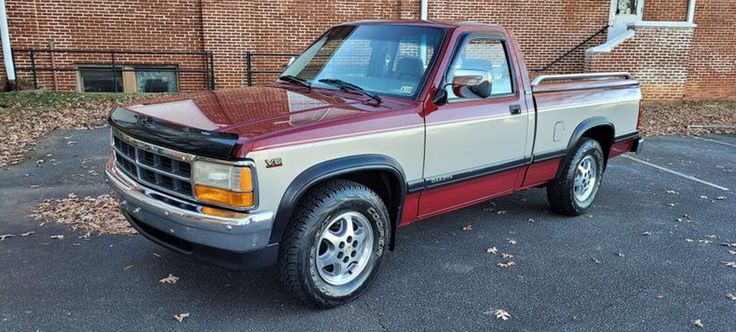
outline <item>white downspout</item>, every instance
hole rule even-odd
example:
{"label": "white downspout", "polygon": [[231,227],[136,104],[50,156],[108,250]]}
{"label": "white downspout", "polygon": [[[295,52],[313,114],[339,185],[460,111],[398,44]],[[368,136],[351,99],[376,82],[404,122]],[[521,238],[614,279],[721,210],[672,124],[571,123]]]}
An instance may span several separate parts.
{"label": "white downspout", "polygon": [[421,4],[420,17],[421,20],[427,20],[428,18],[428,0],[421,0]]}
{"label": "white downspout", "polygon": [[7,14],[6,9],[5,0],[0,0],[0,41],[2,44],[2,48],[5,68],[8,80],[10,84],[14,84],[16,79],[15,70],[12,55],[8,25],[7,20]]}
{"label": "white downspout", "polygon": [[695,4],[696,0],[689,0],[688,3],[687,22],[690,23],[694,23],[695,8]]}

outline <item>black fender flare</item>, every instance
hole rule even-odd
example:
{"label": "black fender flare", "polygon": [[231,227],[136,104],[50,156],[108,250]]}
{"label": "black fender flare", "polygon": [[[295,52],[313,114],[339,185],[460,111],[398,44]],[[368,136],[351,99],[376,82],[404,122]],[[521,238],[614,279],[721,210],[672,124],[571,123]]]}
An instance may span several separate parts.
{"label": "black fender flare", "polygon": [[387,171],[397,178],[398,187],[398,207],[392,225],[389,248],[393,249],[395,241],[395,235],[401,216],[405,196],[407,192],[405,175],[401,166],[395,159],[384,155],[371,154],[344,157],[325,161],[310,167],[298,175],[290,184],[283,195],[274,219],[269,242],[273,244],[280,242],[297,204],[303,195],[317,184],[325,180],[354,172],[365,171]]}
{"label": "black fender flare", "polygon": [[572,134],[569,142],[567,148],[569,153],[578,143],[583,136],[585,132],[593,128],[601,126],[610,127],[615,136],[615,127],[611,120],[604,116],[595,116],[582,121],[575,129]]}
{"label": "black fender flare", "polygon": [[575,129],[572,134],[567,147],[567,152],[563,158],[563,162],[557,171],[556,178],[559,178],[560,174],[563,169],[562,165],[567,162],[572,155],[573,154],[573,150],[578,143],[586,132],[591,129],[598,127],[607,127],[611,129],[615,137],[615,127],[612,121],[608,117],[602,116],[593,116],[595,117],[588,118],[582,121]]}

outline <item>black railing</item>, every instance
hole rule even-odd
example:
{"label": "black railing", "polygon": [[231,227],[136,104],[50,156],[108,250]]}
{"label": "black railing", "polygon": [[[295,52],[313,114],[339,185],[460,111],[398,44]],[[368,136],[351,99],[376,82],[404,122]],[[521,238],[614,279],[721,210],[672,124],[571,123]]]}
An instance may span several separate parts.
{"label": "black railing", "polygon": [[[200,73],[204,74],[205,89],[215,90],[214,61],[212,51],[196,52],[152,51],[106,50],[76,49],[32,48],[12,49],[13,64],[16,64],[15,71],[19,73],[31,73],[33,89],[38,89],[39,72],[65,72],[98,71],[111,72],[113,81],[113,86],[117,88],[117,72],[131,71],[136,72],[174,72],[178,80],[181,73]],[[170,56],[180,58],[171,62],[178,62],[182,57],[193,56],[202,57],[202,67],[182,68],[171,63],[160,64],[161,60],[156,58],[156,63],[137,63],[141,60],[136,58],[136,66],[145,67],[164,66],[159,68],[126,68],[127,64],[121,63],[119,58],[126,56]],[[93,63],[87,64],[92,66],[105,65],[98,68],[82,65],[67,67],[60,67],[54,66],[53,54],[109,55],[109,63]],[[48,54],[50,66],[38,65],[39,54]],[[18,66],[18,56],[28,56],[27,66]],[[72,57],[71,61],[80,62]],[[168,65],[175,65],[170,68],[165,67]],[[66,56],[63,61],[70,60]],[[15,89],[20,89],[18,84]]]}
{"label": "black railing", "polygon": [[247,85],[252,87],[253,83],[253,74],[280,74],[283,70],[254,70],[253,67],[254,58],[259,57],[290,57],[297,56],[300,54],[286,53],[260,53],[249,51],[246,54],[246,69]]}
{"label": "black railing", "polygon": [[572,48],[567,51],[560,56],[541,68],[539,69],[532,69],[532,71],[537,72],[541,72],[547,70],[583,46],[598,36],[604,33],[608,30],[609,26],[604,26],[593,34],[580,43],[576,45]]}

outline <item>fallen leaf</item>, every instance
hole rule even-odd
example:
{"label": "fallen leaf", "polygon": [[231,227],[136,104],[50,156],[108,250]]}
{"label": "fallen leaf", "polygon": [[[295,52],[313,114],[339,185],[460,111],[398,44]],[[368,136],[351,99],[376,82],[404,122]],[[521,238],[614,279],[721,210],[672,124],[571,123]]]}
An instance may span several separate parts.
{"label": "fallen leaf", "polygon": [[498,266],[506,268],[509,267],[515,266],[517,264],[513,261],[509,261],[505,263],[497,263]]}
{"label": "fallen leaf", "polygon": [[735,295],[732,293],[727,293],[726,296],[729,300],[734,301],[736,301],[736,295]]}
{"label": "fallen leaf", "polygon": [[79,230],[88,234],[93,232],[96,234],[122,234],[129,235],[136,232],[121,213],[119,201],[110,195],[106,194],[95,197],[80,197],[73,193],[69,193],[65,199],[45,200],[36,206],[31,213],[31,217],[38,220],[51,221],[70,226],[75,230]]}
{"label": "fallen leaf", "polygon": [[652,234],[651,232],[647,231],[646,231],[641,234],[644,236],[648,236]]}
{"label": "fallen leaf", "polygon": [[507,211],[503,210],[499,210],[498,212],[497,210],[497,215],[502,215],[507,213]]}
{"label": "fallen leaf", "polygon": [[493,254],[497,254],[498,251],[496,247],[491,247],[487,249],[487,253]]}
{"label": "fallen leaf", "polygon": [[518,244],[517,243],[516,241],[512,239],[508,239],[507,242],[512,245]]}
{"label": "fallen leaf", "polygon": [[506,310],[502,309],[497,309],[495,312],[496,319],[497,318],[505,321],[509,319],[511,316]]}
{"label": "fallen leaf", "polygon": [[617,256],[621,257],[622,258],[626,256],[624,254],[619,252],[618,254],[617,252]]}
{"label": "fallen leaf", "polygon": [[736,255],[736,251],[730,250],[728,250],[729,254],[734,255]]}
{"label": "fallen leaf", "polygon": [[127,266],[122,270],[126,271],[131,269],[135,266],[133,265],[129,265]]}
{"label": "fallen leaf", "polygon": [[463,231],[472,231],[473,229],[472,225],[470,224],[466,224],[463,228],[462,227]]}
{"label": "fallen leaf", "polygon": [[533,223],[535,222],[535,220],[531,218],[530,219],[529,217],[528,222]]}
{"label": "fallen leaf", "polygon": [[31,235],[35,233],[35,231],[28,231],[30,232],[22,233],[19,235],[22,237],[26,237]]}
{"label": "fallen leaf", "polygon": [[704,199],[708,199],[708,196],[704,195],[700,195],[699,198]]}
{"label": "fallen leaf", "polygon": [[686,238],[685,241],[688,242],[694,242],[694,240],[692,239]]}
{"label": "fallen leaf", "polygon": [[697,326],[695,327],[703,328],[704,326],[701,320],[702,319],[692,320],[692,325]]}
{"label": "fallen leaf", "polygon": [[161,255],[159,254],[154,252],[153,254],[155,257],[159,257],[160,259]]}
{"label": "fallen leaf", "polygon": [[170,276],[161,279],[159,280],[161,283],[174,284],[179,280],[179,277],[177,277],[171,274],[168,275]]}
{"label": "fallen leaf", "polygon": [[677,205],[677,203],[667,203],[668,206],[673,207]]}
{"label": "fallen leaf", "polygon": [[11,237],[15,237],[15,235],[13,234],[2,234],[4,235],[0,235],[0,241],[5,240],[7,238]]}
{"label": "fallen leaf", "polygon": [[736,268],[736,261],[731,262],[727,262],[723,261],[721,262],[723,263],[727,266],[734,268]]}
{"label": "fallen leaf", "polygon": [[661,294],[657,294],[655,297],[658,299],[663,299],[665,296]]}
{"label": "fallen leaf", "polygon": [[718,200],[724,200],[728,197],[724,196],[719,196],[715,198]]}
{"label": "fallen leaf", "polygon": [[676,191],[674,190],[666,190],[665,192],[669,194],[673,194],[678,195],[680,194]]}
{"label": "fallen leaf", "polygon": [[181,313],[173,316],[175,320],[176,320],[181,323],[183,320],[187,319],[190,315],[190,313]]}
{"label": "fallen leaf", "polygon": [[60,240],[64,239],[64,235],[51,235],[50,238],[52,239],[56,239]]}
{"label": "fallen leaf", "polygon": [[593,256],[592,260],[594,263],[599,264],[601,263],[601,261],[594,257]]}
{"label": "fallen leaf", "polygon": [[508,258],[512,258],[515,257],[511,254],[507,253],[501,253],[502,258],[506,259]]}
{"label": "fallen leaf", "polygon": [[703,237],[713,240],[717,238],[717,236],[715,235],[707,235]]}

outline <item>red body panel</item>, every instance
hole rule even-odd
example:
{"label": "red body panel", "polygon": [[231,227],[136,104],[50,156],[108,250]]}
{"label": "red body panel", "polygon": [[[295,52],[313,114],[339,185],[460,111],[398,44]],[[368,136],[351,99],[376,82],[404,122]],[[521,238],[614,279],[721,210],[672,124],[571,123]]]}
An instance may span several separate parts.
{"label": "red body panel", "polygon": [[631,139],[622,141],[612,144],[609,156],[609,158],[611,158],[633,150],[638,138],[633,138]]}
{"label": "red body panel", "polygon": [[520,188],[526,188],[540,185],[546,183],[551,180],[555,177],[559,167],[562,158],[558,158],[537,163],[530,165],[526,171],[526,175],[522,184]]}

